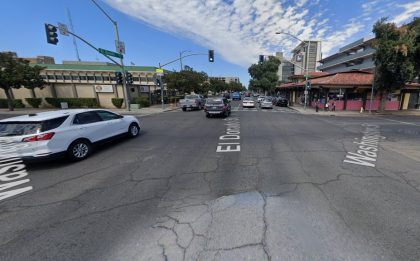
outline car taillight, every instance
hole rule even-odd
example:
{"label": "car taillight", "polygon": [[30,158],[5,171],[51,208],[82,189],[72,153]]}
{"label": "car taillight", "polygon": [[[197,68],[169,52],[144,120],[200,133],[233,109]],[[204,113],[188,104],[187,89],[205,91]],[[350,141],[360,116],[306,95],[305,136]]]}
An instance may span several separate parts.
{"label": "car taillight", "polygon": [[32,136],[22,139],[22,142],[31,142],[38,141],[49,140],[53,137],[55,133],[53,132],[48,133],[40,134]]}

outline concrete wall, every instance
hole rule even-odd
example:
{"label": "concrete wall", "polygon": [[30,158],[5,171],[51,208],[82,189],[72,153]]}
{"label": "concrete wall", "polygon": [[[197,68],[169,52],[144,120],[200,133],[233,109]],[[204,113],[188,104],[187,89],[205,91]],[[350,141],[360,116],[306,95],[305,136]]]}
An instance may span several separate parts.
{"label": "concrete wall", "polygon": [[112,103],[112,98],[115,98],[115,93],[98,93],[99,103],[101,107],[106,108],[115,108],[115,107]]}
{"label": "concrete wall", "polygon": [[85,84],[77,84],[76,87],[77,94],[79,98],[94,98],[96,97],[95,92],[93,86],[94,85],[89,84],[83,85]]}
{"label": "concrete wall", "polygon": [[56,94],[58,98],[74,98],[73,92],[71,87],[67,84],[55,84],[54,87]]}

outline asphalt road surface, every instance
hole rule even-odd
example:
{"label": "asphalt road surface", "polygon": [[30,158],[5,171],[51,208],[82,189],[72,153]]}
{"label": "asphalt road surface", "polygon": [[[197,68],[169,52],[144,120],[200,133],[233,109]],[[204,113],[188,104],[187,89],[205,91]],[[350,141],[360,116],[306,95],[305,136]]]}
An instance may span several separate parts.
{"label": "asphalt road surface", "polygon": [[[143,127],[141,135],[135,139],[125,139],[102,146],[87,160],[77,163],[62,161],[27,165],[32,191],[0,202],[0,260],[420,260],[420,118],[387,116],[357,117],[336,117],[303,115],[287,108],[275,108],[271,110],[243,109],[234,101],[231,117],[207,119],[202,111],[175,111],[140,118]],[[372,160],[348,158],[357,154],[366,138],[376,138],[377,146],[371,145],[369,156]],[[230,152],[217,152],[219,145],[223,150],[230,146]]]}

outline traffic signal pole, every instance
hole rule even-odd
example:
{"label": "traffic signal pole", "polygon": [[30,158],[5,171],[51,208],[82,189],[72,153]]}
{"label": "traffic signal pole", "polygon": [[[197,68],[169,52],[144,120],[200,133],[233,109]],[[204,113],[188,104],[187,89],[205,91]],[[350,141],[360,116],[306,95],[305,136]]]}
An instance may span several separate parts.
{"label": "traffic signal pole", "polygon": [[[199,55],[209,55],[209,60],[210,62],[214,62],[214,50],[209,50],[209,53],[194,53],[182,56],[182,53],[180,53],[180,57],[171,61],[168,62],[162,65],[159,62],[159,69],[163,69],[163,67],[173,63],[175,62],[182,61],[182,59],[187,57]],[[159,79],[161,90],[161,97],[162,111],[164,108],[164,101],[163,92],[164,86],[163,82],[162,77],[163,76],[159,75]]]}
{"label": "traffic signal pole", "polygon": [[[120,59],[122,71],[123,77],[123,89],[125,100],[126,107],[127,111],[130,111],[130,95],[129,91],[127,87],[126,80],[125,69],[123,61],[123,57],[122,55]],[[113,22],[115,29],[116,34],[117,42],[120,43],[119,34],[117,23],[118,22],[114,21]],[[120,50],[116,50],[120,53],[121,54]]]}
{"label": "traffic signal pole", "polygon": [[[130,110],[130,96],[129,92],[127,88],[126,80],[125,69],[123,61],[123,57],[121,55],[120,62],[120,67],[122,68],[123,82],[123,89],[125,100],[126,108],[129,112]],[[116,35],[116,39],[118,44],[120,43],[118,26],[116,21],[111,18],[105,11],[95,0],[91,0],[104,14],[109,20],[113,23]],[[121,54],[121,50],[119,49],[116,51]]]}

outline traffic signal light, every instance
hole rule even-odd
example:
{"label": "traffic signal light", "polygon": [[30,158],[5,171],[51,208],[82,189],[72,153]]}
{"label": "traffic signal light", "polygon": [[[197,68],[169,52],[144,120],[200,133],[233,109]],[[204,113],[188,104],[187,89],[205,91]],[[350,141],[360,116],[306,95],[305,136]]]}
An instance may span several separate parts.
{"label": "traffic signal light", "polygon": [[57,44],[59,40],[58,41],[57,27],[56,27],[53,25],[49,24],[45,24],[45,29],[47,38],[47,42],[50,44],[54,44],[55,45]]}
{"label": "traffic signal light", "polygon": [[259,63],[263,63],[264,61],[264,55],[259,55]]}
{"label": "traffic signal light", "polygon": [[214,62],[214,50],[209,50],[208,53],[208,58],[209,62]]}
{"label": "traffic signal light", "polygon": [[160,87],[161,85],[160,79],[158,78],[156,78],[156,86]]}
{"label": "traffic signal light", "polygon": [[133,78],[131,73],[127,72],[126,73],[125,75],[126,79],[126,83],[129,84],[133,84]]}
{"label": "traffic signal light", "polygon": [[309,79],[306,83],[306,89],[309,90],[311,89],[311,82]]}
{"label": "traffic signal light", "polygon": [[121,72],[115,72],[115,75],[117,84],[122,84],[123,82],[123,76]]}

